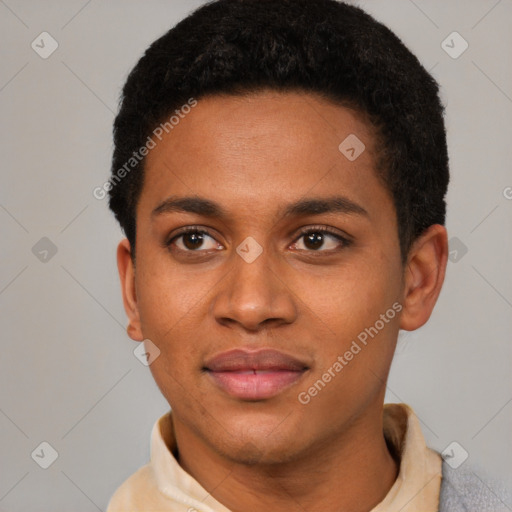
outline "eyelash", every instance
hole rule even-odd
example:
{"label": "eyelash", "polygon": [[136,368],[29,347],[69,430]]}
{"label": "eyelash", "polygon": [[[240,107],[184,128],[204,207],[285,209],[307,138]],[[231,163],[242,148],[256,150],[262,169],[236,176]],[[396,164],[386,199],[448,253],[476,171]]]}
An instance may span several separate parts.
{"label": "eyelash", "polygon": [[[307,250],[307,252],[314,253],[328,253],[348,247],[352,244],[352,239],[342,235],[333,229],[325,226],[311,226],[306,228],[302,228],[292,244],[292,245],[298,242],[303,237],[309,234],[315,233],[328,234],[342,243],[340,249],[332,250]],[[215,238],[206,230],[198,226],[187,226],[181,230],[171,238],[164,243],[165,247],[170,248],[173,243],[181,237],[191,233],[208,236],[215,240]],[[199,248],[197,251],[189,250],[177,249],[183,252],[192,253],[197,253],[202,252]]]}

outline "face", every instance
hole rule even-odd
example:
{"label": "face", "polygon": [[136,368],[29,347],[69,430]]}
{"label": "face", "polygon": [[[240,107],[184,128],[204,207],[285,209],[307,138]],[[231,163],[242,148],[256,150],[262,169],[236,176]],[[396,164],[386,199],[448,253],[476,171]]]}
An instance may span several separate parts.
{"label": "face", "polygon": [[133,339],[150,339],[161,351],[149,369],[172,408],[175,422],[191,432],[216,452],[236,461],[260,457],[267,461],[292,460],[341,435],[359,421],[380,416],[387,375],[397,339],[404,288],[395,210],[390,194],[375,173],[374,133],[358,113],[306,93],[260,92],[247,97],[207,97],[200,101],[147,156],[145,179],[137,210],[136,267],[125,261],[124,284]]}

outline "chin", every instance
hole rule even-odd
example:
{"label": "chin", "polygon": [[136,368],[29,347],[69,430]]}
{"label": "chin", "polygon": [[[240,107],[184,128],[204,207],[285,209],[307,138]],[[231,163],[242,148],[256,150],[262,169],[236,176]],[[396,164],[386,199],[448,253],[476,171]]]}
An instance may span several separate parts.
{"label": "chin", "polygon": [[248,415],[244,417],[240,417],[234,422],[227,423],[227,431],[234,435],[228,435],[216,446],[222,455],[235,463],[247,465],[272,465],[290,462],[300,457],[307,445],[306,440],[299,437],[300,427],[289,421],[292,416],[280,415],[278,419],[274,416],[266,416]]}
{"label": "chin", "polygon": [[289,443],[284,446],[269,446],[268,442],[259,442],[255,439],[256,443],[249,441],[235,447],[232,444],[222,455],[234,463],[242,465],[253,466],[258,465],[269,466],[291,462],[297,458],[298,454],[294,452]]}

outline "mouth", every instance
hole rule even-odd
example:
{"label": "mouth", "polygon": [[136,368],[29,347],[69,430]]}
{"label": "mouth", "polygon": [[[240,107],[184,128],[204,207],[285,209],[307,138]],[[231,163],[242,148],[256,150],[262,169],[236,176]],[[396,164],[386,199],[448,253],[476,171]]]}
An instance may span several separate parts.
{"label": "mouth", "polygon": [[309,369],[307,364],[294,357],[273,349],[251,350],[237,349],[219,354],[206,362],[203,369],[210,377],[215,385],[228,394],[238,399],[254,401],[272,398],[298,382]]}

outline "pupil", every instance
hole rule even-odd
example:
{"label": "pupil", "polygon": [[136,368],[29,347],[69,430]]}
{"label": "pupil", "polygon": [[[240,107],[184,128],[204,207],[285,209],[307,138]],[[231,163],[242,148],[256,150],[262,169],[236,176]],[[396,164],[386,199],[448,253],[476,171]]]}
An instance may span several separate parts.
{"label": "pupil", "polygon": [[[203,235],[198,233],[188,233],[184,238],[184,245],[189,249],[194,249],[198,247],[202,244],[203,240]],[[187,242],[191,242],[190,244]]]}
{"label": "pupil", "polygon": [[[311,233],[306,236],[306,241],[305,245],[309,248],[313,248],[313,249],[321,247],[323,243],[323,235],[320,233]],[[308,246],[309,243],[312,246]]]}

